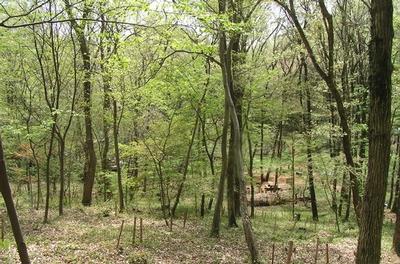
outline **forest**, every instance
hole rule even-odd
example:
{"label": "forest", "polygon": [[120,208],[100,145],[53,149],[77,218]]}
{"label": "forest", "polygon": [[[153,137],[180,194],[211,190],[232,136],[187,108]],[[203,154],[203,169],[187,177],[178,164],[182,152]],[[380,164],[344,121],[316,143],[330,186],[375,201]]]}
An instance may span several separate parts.
{"label": "forest", "polygon": [[388,264],[400,261],[400,0],[383,0],[0,0],[0,193],[0,263],[131,263],[267,263],[276,264],[325,263]]}

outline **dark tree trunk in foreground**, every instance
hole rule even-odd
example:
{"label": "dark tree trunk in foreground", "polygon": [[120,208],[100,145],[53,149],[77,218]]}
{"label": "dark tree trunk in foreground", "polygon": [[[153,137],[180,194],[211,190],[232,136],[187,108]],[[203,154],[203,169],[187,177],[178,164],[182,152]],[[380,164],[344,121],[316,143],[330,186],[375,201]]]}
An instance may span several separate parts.
{"label": "dark tree trunk in foreground", "polygon": [[2,143],[1,136],[0,137],[0,190],[4,200],[6,206],[12,229],[20,259],[22,264],[27,264],[31,262],[28,255],[27,249],[21,230],[17,214],[12,198],[12,194],[7,175]]}
{"label": "dark tree trunk in foreground", "polygon": [[368,165],[368,173],[365,186],[365,192],[362,205],[360,223],[360,227],[356,259],[357,264],[376,264],[380,263],[383,217],[387,179],[390,162],[391,111],[391,85],[392,63],[391,59],[392,49],[393,27],[393,6],[391,0],[371,0],[371,32],[370,55],[370,81],[369,85],[370,95],[369,122],[369,142]]}

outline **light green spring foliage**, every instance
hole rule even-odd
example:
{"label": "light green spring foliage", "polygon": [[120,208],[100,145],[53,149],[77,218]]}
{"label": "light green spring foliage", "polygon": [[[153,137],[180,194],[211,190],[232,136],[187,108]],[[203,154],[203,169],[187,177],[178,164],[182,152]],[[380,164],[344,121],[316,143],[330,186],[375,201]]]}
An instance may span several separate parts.
{"label": "light green spring foliage", "polygon": [[[309,82],[299,82],[299,63],[301,55],[306,53],[294,28],[277,6],[270,1],[263,2],[253,10],[254,1],[242,1],[243,18],[252,11],[247,20],[236,23],[232,22],[232,11],[219,15],[217,1],[94,1],[85,1],[91,9],[84,31],[91,51],[92,117],[96,152],[99,161],[104,147],[104,122],[109,124],[110,146],[109,159],[113,160],[115,155],[112,140],[112,111],[104,109],[104,75],[110,78],[110,98],[116,101],[121,156],[123,160],[124,183],[139,189],[145,177],[153,192],[149,196],[157,192],[159,180],[154,161],[161,161],[171,189],[175,190],[182,179],[182,168],[197,115],[201,117],[204,129],[198,126],[191,155],[184,199],[205,193],[210,197],[214,195],[220,168],[220,139],[223,123],[224,97],[218,51],[218,33],[222,30],[226,32],[229,40],[237,34],[241,34],[245,52],[236,55],[244,62],[236,68],[243,90],[242,117],[247,126],[243,134],[243,157],[248,166],[247,136],[257,150],[254,165],[258,176],[260,167],[286,167],[290,161],[290,150],[292,135],[296,146],[296,169],[305,171],[305,134],[302,116],[304,112],[304,92],[307,87],[311,89],[312,112],[312,148],[315,158],[317,175],[324,175],[333,168],[334,162],[328,158],[330,136],[339,137],[342,132],[337,123],[332,126],[330,122],[331,115],[327,89],[307,57]],[[32,147],[37,156],[41,170],[45,167],[46,153],[53,117],[57,114],[57,125],[60,131],[66,128],[70,115],[74,88],[77,84],[76,102],[71,128],[67,136],[67,165],[74,182],[81,180],[84,161],[83,84],[84,78],[79,42],[69,22],[52,24],[44,24],[17,29],[0,29],[0,125],[13,181],[17,182],[27,176],[20,170],[33,156]],[[340,91],[344,94],[342,72],[345,64],[351,68],[347,81],[352,89],[350,97],[345,100],[345,107],[352,113],[351,120],[355,152],[361,142],[357,137],[367,126],[356,122],[357,115],[368,107],[363,96],[368,86],[368,17],[366,8],[361,1],[352,1],[345,16],[337,4],[330,6],[335,26],[335,67],[336,81]],[[326,69],[326,36],[321,16],[315,1],[295,1],[301,22],[305,24],[305,31],[319,63]],[[46,5],[25,17],[8,21],[10,25],[44,20],[65,7],[63,1],[52,1],[51,15]],[[394,41],[393,107],[394,111],[394,129],[398,126],[398,67],[398,33]],[[50,109],[45,98],[44,84],[48,89],[49,99],[56,94],[56,79],[55,62],[59,63],[60,101],[56,108]],[[281,121],[283,126],[283,156],[281,160],[270,158],[278,128]],[[11,1],[5,7],[8,12],[19,14],[29,9],[28,3],[20,7]],[[211,150],[215,144],[215,175],[211,175],[206,149]],[[137,179],[130,178],[129,162],[138,157],[139,175]],[[262,165],[259,157],[261,142],[259,133],[263,122],[265,155]],[[72,11],[78,18],[82,16],[83,3],[76,3]],[[317,189],[327,186],[334,176],[329,174],[328,178],[317,182]],[[52,167],[56,179],[58,166],[56,144]],[[53,27],[54,45],[57,57],[53,57],[49,27]],[[108,22],[102,32],[100,14],[104,14]],[[15,159],[15,153],[26,153],[23,159]],[[399,16],[396,10],[395,28],[399,28]],[[63,12],[55,20],[67,19],[67,14]],[[101,57],[100,44],[105,49],[105,58]],[[110,172],[107,176],[115,181],[115,173]],[[43,65],[44,72],[42,77],[39,59]],[[0,19],[8,15],[2,9]],[[348,23],[345,36],[345,19]],[[99,183],[96,190],[102,190]]]}

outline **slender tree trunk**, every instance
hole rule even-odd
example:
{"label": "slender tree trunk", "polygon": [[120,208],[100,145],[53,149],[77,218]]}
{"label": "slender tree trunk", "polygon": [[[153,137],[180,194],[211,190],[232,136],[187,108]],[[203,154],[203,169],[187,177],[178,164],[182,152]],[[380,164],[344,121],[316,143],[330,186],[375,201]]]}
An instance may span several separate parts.
{"label": "slender tree trunk", "polygon": [[63,215],[64,198],[65,186],[64,188],[65,178],[64,166],[65,164],[65,142],[63,139],[59,139],[59,164],[60,184],[59,203],[59,214],[60,216]]}
{"label": "slender tree trunk", "polygon": [[196,131],[198,127],[199,120],[199,116],[197,115],[196,117],[195,124],[193,128],[192,135],[189,144],[184,163],[183,173],[183,177],[178,189],[175,201],[173,205],[171,210],[172,216],[175,216],[176,209],[179,203],[180,197],[182,193],[184,185],[186,181],[189,165],[192,149],[193,147],[196,134]]}
{"label": "slender tree trunk", "polygon": [[234,134],[233,136],[232,124],[230,125],[231,129],[230,128],[231,133],[229,143],[228,159],[227,178],[227,204],[228,222],[228,226],[231,227],[236,227],[238,226],[236,222],[235,203],[235,194],[234,196],[235,188],[235,174],[234,176],[235,171],[233,140]]}
{"label": "slender tree trunk", "polygon": [[297,16],[294,3],[294,0],[289,0],[288,4],[279,0],[275,0],[286,12],[291,18],[298,32],[310,58],[317,72],[325,82],[336,103],[338,114],[340,118],[340,125],[343,131],[342,142],[343,148],[343,152],[345,156],[347,165],[351,168],[350,173],[350,179],[353,198],[353,202],[358,224],[360,217],[360,205],[359,182],[357,177],[353,170],[355,166],[352,154],[352,149],[351,132],[348,119],[348,115],[344,106],[343,99],[337,87],[335,80],[335,65],[334,42],[334,37],[335,35],[333,18],[326,5],[324,0],[318,0],[318,4],[325,24],[325,29],[327,37],[327,45],[325,45],[327,57],[326,65],[328,65],[328,69],[326,70],[321,66],[322,64],[318,60],[312,46],[311,45]]}
{"label": "slender tree trunk", "polygon": [[313,220],[316,221],[318,220],[318,216],[317,201],[316,197],[314,184],[313,165],[313,161],[311,147],[311,140],[312,142],[311,134],[312,130],[311,117],[311,103],[309,87],[308,86],[306,91],[307,103],[307,135],[306,142],[307,148],[306,146],[307,158],[307,166],[309,185],[310,196],[311,200],[311,204]]}
{"label": "slender tree trunk", "polygon": [[[391,208],[391,212],[396,214],[399,203],[395,202],[398,200],[400,188],[400,166],[398,166],[396,179],[394,189],[394,200],[393,204]],[[397,158],[399,159],[400,162],[400,150]]]}
{"label": "slender tree trunk", "polygon": [[[72,7],[69,0],[64,0],[67,14],[71,21],[71,24],[77,36],[78,41],[83,64],[84,75],[83,86],[83,106],[85,130],[85,148],[84,181],[82,203],[85,206],[90,206],[92,203],[92,191],[94,183],[96,170],[96,156],[94,147],[92,119],[91,114],[91,102],[92,86],[91,79],[92,75],[91,62],[91,55],[89,45],[85,33],[86,21],[82,21],[80,25],[74,18],[75,17],[72,11]],[[83,18],[87,18],[91,10],[90,2],[84,2]]]}
{"label": "slender tree trunk", "polygon": [[220,232],[221,214],[222,207],[223,203],[224,189],[225,182],[227,171],[227,164],[228,160],[227,155],[227,141],[230,117],[229,108],[228,102],[225,96],[224,113],[224,122],[222,135],[221,146],[221,157],[222,163],[220,176],[219,181],[215,207],[214,212],[211,231],[211,236],[218,237]]}
{"label": "slender tree trunk", "polygon": [[394,187],[396,175],[396,166],[399,160],[398,159],[400,143],[400,138],[399,134],[396,138],[396,150],[393,156],[394,156],[392,171],[391,175],[390,190],[390,194],[387,208],[392,208],[394,192],[395,185]]}
{"label": "slender tree trunk", "polygon": [[29,264],[30,262],[27,249],[22,233],[19,222],[17,213],[12,199],[12,195],[7,174],[3,148],[1,136],[0,137],[0,190],[4,200],[6,206],[12,229],[20,259],[22,264]]}
{"label": "slender tree trunk", "polygon": [[117,174],[118,191],[119,199],[119,211],[122,212],[125,210],[124,202],[124,198],[122,182],[122,175],[119,148],[119,141],[118,137],[119,137],[118,117],[118,113],[117,102],[115,98],[113,98],[113,129],[115,157],[116,158]]}
{"label": "slender tree trunk", "polygon": [[249,152],[249,164],[248,173],[251,179],[250,188],[251,188],[250,201],[251,208],[250,217],[253,218],[254,218],[254,206],[255,198],[254,181],[253,168],[255,151],[253,151],[253,148],[250,136],[250,133],[247,127],[248,150]]}
{"label": "slender tree trunk", "polygon": [[313,166],[312,149],[311,145],[312,139],[312,112],[310,88],[308,82],[308,68],[304,56],[301,58],[302,62],[302,66],[304,77],[305,88],[306,102],[306,112],[303,117],[305,125],[307,162],[308,182],[309,189],[311,201],[311,206],[312,216],[314,221],[318,221],[318,213],[316,196],[314,184]]}
{"label": "slender tree trunk", "polygon": [[398,198],[394,200],[394,203],[397,204],[396,207],[397,208],[396,215],[395,228],[393,236],[393,242],[392,240],[393,246],[393,248],[396,254],[396,255],[400,257],[400,210],[398,210],[400,201],[399,197],[396,197]]}
{"label": "slender tree trunk", "polygon": [[368,172],[361,212],[359,236],[356,259],[357,264],[376,264],[380,263],[383,217],[387,180],[390,162],[391,111],[391,91],[392,59],[391,61],[392,50],[393,28],[393,5],[391,0],[371,0],[371,33],[370,56],[370,81],[369,85],[370,95],[369,120],[369,140],[368,163]]}
{"label": "slender tree trunk", "polygon": [[256,147],[253,148],[251,137],[251,134],[249,128],[249,117],[251,106],[251,100],[249,100],[245,122],[247,134],[249,160],[248,171],[248,176],[249,174],[251,180],[250,187],[250,204],[251,208],[250,217],[254,218],[255,214],[254,213],[255,194],[254,181],[253,166],[254,168],[254,158],[256,154]]}
{"label": "slender tree trunk", "polygon": [[51,132],[50,136],[49,145],[49,149],[46,161],[46,193],[45,206],[44,223],[47,223],[48,221],[49,208],[50,196],[50,175],[51,171],[50,170],[51,166],[50,166],[53,148],[53,144],[55,135],[56,125],[57,124],[53,123]]}
{"label": "slender tree trunk", "polygon": [[262,118],[260,128],[260,169],[261,173],[260,178],[260,187],[264,180],[263,166],[264,150],[264,111],[262,111],[261,118]]}

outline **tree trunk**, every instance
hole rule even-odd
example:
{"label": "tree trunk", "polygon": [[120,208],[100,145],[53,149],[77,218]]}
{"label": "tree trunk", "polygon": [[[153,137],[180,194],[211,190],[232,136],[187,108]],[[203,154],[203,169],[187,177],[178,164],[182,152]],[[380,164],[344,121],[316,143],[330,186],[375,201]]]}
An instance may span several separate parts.
{"label": "tree trunk", "polygon": [[[343,152],[345,156],[347,165],[352,169],[355,168],[352,154],[351,132],[348,121],[348,116],[344,106],[343,99],[337,87],[335,80],[335,75],[334,32],[334,24],[332,15],[329,12],[324,0],[318,0],[318,4],[324,21],[327,38],[327,44],[323,47],[326,48],[327,60],[325,62],[328,67],[327,71],[323,68],[321,62],[319,62],[313,49],[297,16],[294,3],[294,0],[290,0],[288,5],[279,0],[275,0],[286,12],[291,17],[310,58],[317,72],[325,82],[336,103],[338,114],[340,118],[340,125],[343,131],[342,142],[343,148]],[[358,179],[353,170],[350,170],[350,177],[353,199],[353,203],[358,223],[360,218],[360,203],[359,184]]]}
{"label": "tree trunk", "polygon": [[59,166],[60,180],[60,184],[59,203],[59,214],[60,216],[63,214],[64,198],[64,193],[65,189],[64,185],[65,181],[65,174],[64,170],[65,160],[65,142],[63,139],[59,139],[59,148],[60,146],[59,153]]}
{"label": "tree trunk", "polygon": [[396,169],[398,161],[399,150],[400,142],[400,138],[399,134],[396,138],[396,150],[393,156],[394,156],[392,171],[391,175],[390,190],[390,194],[387,208],[392,208],[394,192],[395,185],[394,187],[396,175]]}
{"label": "tree trunk", "polygon": [[[83,20],[80,25],[74,18],[75,17],[72,11],[72,7],[69,0],[64,0],[67,14],[71,21],[71,24],[77,36],[79,44],[80,51],[82,58],[84,74],[83,87],[83,97],[84,105],[83,103],[85,130],[85,148],[84,146],[85,153],[84,176],[84,181],[82,203],[85,206],[90,206],[92,203],[92,190],[93,188],[96,170],[96,156],[94,146],[91,110],[91,100],[92,88],[91,77],[92,73],[91,64],[91,55],[89,45],[85,33],[86,21]],[[87,18],[90,12],[90,2],[84,2],[83,18]]]}
{"label": "tree trunk", "polygon": [[254,213],[254,205],[255,199],[254,194],[255,196],[254,183],[254,177],[253,172],[254,162],[254,158],[256,153],[255,146],[253,151],[253,147],[250,134],[248,122],[249,122],[250,102],[252,101],[249,101],[247,112],[246,121],[247,138],[248,142],[249,166],[248,164],[248,173],[251,179],[250,188],[251,193],[250,194],[250,202],[251,208],[250,217],[254,219],[255,214]]}
{"label": "tree trunk", "polygon": [[387,180],[390,162],[391,111],[391,86],[392,64],[391,58],[392,52],[393,26],[393,5],[391,0],[371,0],[371,32],[370,55],[370,81],[369,85],[370,95],[369,120],[369,140],[368,163],[368,173],[365,186],[365,191],[361,210],[360,227],[356,259],[357,264],[376,264],[380,263],[383,217]]}
{"label": "tree trunk", "polygon": [[85,71],[83,84],[84,88],[84,110],[85,132],[85,157],[84,180],[83,193],[82,204],[85,206],[90,206],[92,202],[92,191],[94,183],[96,168],[96,156],[94,146],[92,129],[91,106],[91,77],[90,52],[84,35],[81,33],[78,37]]}
{"label": "tree trunk", "polygon": [[122,175],[120,158],[119,147],[119,142],[118,138],[119,136],[118,117],[118,113],[117,102],[115,98],[113,98],[113,126],[114,146],[115,153],[117,172],[118,193],[119,197],[119,211],[122,212],[125,210],[124,201],[122,181]]}
{"label": "tree trunk", "polygon": [[[106,174],[109,169],[108,154],[110,146],[110,140],[109,136],[110,128],[111,96],[110,97],[111,89],[110,85],[111,81],[111,78],[108,71],[107,65],[106,52],[110,50],[106,49],[105,50],[105,46],[102,35],[100,42],[100,48],[99,46],[101,60],[100,64],[102,73],[103,89],[103,130],[104,142],[102,154],[101,159],[101,167],[103,174],[102,181],[104,193],[103,192],[104,201],[108,201],[111,197],[110,192],[111,183],[109,179]],[[106,25],[104,21],[105,19],[104,15],[100,17],[102,18],[101,28],[101,33],[104,34],[106,30]]]}
{"label": "tree trunk", "polygon": [[57,124],[53,123],[51,132],[49,146],[49,150],[47,155],[46,164],[46,193],[45,206],[44,223],[47,223],[48,221],[49,208],[50,196],[50,172],[51,174],[50,167],[51,159],[53,147],[54,138],[55,136],[56,125]]}
{"label": "tree trunk", "polygon": [[12,195],[7,174],[3,148],[1,136],[0,137],[0,190],[4,200],[6,206],[12,229],[20,259],[22,264],[29,264],[30,262],[27,249],[22,233],[19,222],[17,213],[12,199]]}
{"label": "tree trunk", "polygon": [[[399,203],[395,202],[398,200],[400,188],[400,166],[399,166],[398,166],[396,179],[394,189],[394,200],[393,204],[391,208],[391,212],[396,214]],[[400,162],[400,150],[399,152],[399,156],[397,157],[399,160]],[[400,163],[398,164],[400,165]]]}
{"label": "tree trunk", "polygon": [[318,214],[317,203],[314,185],[313,166],[312,154],[310,145],[312,144],[308,138],[307,143],[307,169],[308,173],[309,187],[311,203],[311,208],[313,219],[314,221],[318,221]]}
{"label": "tree trunk", "polygon": [[235,188],[235,174],[234,176],[235,171],[233,140],[234,135],[233,134],[232,124],[231,123],[230,128],[231,133],[229,143],[228,159],[227,178],[227,204],[228,222],[228,226],[231,227],[236,227],[238,226],[236,222],[235,203],[235,194],[234,196]]}
{"label": "tree trunk", "polygon": [[[240,126],[234,103],[233,102],[230,88],[232,83],[228,82],[232,75],[230,59],[231,51],[227,48],[226,39],[226,33],[223,31],[219,31],[219,53],[221,64],[222,75],[224,84],[225,96],[227,99],[231,119],[233,126],[235,136],[233,140],[234,148],[233,147],[235,167],[240,183],[240,210],[245,237],[250,254],[252,263],[259,263],[259,257],[251,222],[247,212],[247,199],[246,188],[243,173],[243,163],[241,149],[241,143]],[[219,13],[223,15],[226,13],[226,0],[218,0],[219,8]]]}
{"label": "tree trunk", "polygon": [[194,144],[195,137],[197,128],[198,128],[199,116],[197,115],[196,117],[195,124],[193,128],[192,135],[190,140],[189,145],[184,162],[183,175],[183,177],[178,189],[175,201],[173,205],[171,210],[172,216],[175,216],[176,209],[179,203],[180,197],[182,193],[183,189],[187,176],[189,165],[191,154],[192,148]]}
{"label": "tree trunk", "polygon": [[396,255],[400,257],[400,210],[398,210],[400,200],[398,196],[394,201],[394,203],[398,204],[395,206],[397,207],[396,216],[395,228],[393,238],[393,248],[396,254]]}
{"label": "tree trunk", "polygon": [[[225,181],[227,173],[227,164],[228,160],[227,155],[227,141],[230,117],[229,108],[228,102],[225,96],[224,113],[224,122],[222,135],[221,146],[221,157],[222,163],[220,176],[219,180],[218,189],[215,206],[212,224],[211,232],[211,236],[218,237],[219,235],[221,219],[221,212],[223,203],[224,191]],[[226,85],[226,83],[223,84]]]}
{"label": "tree trunk", "polygon": [[312,141],[312,128],[313,130],[312,123],[312,112],[310,88],[308,82],[308,68],[304,57],[302,57],[302,66],[303,70],[305,87],[306,103],[306,112],[303,117],[305,125],[306,146],[307,160],[308,183],[311,201],[311,206],[312,216],[314,221],[318,221],[318,214],[317,203],[314,184],[313,166],[312,149],[311,143]]}

